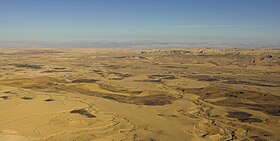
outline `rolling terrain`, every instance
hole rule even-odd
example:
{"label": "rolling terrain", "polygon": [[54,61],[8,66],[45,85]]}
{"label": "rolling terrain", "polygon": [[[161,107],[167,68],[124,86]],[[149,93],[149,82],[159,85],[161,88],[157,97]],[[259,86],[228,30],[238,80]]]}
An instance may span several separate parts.
{"label": "rolling terrain", "polygon": [[266,141],[280,139],[280,50],[263,48],[253,49],[219,49],[201,48],[179,49],[91,49],[84,48],[68,49],[31,48],[11,49],[2,49],[0,51],[0,140],[6,141],[10,140],[17,141],[66,141],[77,140],[81,141],[98,140],[167,141],[174,140],[178,141],[195,140],[221,140]]}

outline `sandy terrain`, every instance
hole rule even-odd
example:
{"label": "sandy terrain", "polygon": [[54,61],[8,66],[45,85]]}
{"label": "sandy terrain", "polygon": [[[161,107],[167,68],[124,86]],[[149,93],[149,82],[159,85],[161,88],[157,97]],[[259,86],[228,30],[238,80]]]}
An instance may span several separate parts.
{"label": "sandy terrain", "polygon": [[152,49],[141,50],[131,49],[39,49],[25,48],[23,49],[0,49],[0,141],[97,141],[118,140],[152,141],[223,140],[263,141],[270,140],[280,141],[280,49],[164,49],[160,50]]}

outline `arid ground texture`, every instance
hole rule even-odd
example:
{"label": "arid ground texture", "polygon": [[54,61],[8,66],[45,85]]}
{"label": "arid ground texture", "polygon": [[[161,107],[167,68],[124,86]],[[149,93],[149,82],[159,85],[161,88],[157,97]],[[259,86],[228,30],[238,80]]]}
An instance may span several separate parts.
{"label": "arid ground texture", "polygon": [[212,49],[208,48],[170,49],[97,49],[90,48],[56,49],[45,48],[37,49],[33,48],[7,49],[1,48],[0,53],[0,141],[109,141],[113,140],[118,141],[198,141],[202,140],[209,141],[225,140],[248,141],[275,141],[280,140],[280,49],[259,48],[255,49]]}

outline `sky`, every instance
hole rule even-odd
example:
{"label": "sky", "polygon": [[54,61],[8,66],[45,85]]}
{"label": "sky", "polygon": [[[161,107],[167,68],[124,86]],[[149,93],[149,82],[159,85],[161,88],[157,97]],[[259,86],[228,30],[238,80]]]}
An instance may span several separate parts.
{"label": "sky", "polygon": [[0,41],[23,41],[46,42],[67,42],[112,41],[128,41],[147,40],[171,42],[206,42],[210,41],[253,42],[276,42],[280,40],[280,0],[0,0]]}

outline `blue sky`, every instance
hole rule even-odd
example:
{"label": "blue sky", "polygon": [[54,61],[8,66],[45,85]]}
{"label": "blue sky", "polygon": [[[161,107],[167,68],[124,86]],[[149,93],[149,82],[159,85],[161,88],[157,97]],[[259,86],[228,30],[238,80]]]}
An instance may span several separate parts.
{"label": "blue sky", "polygon": [[0,41],[93,41],[97,40],[110,41],[120,40],[121,41],[144,40],[152,40],[197,42],[204,41],[276,41],[280,40],[280,0],[0,0]]}

